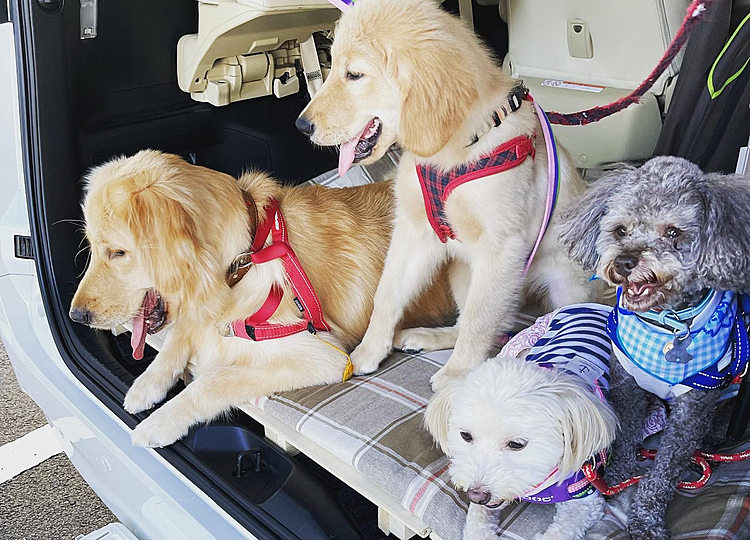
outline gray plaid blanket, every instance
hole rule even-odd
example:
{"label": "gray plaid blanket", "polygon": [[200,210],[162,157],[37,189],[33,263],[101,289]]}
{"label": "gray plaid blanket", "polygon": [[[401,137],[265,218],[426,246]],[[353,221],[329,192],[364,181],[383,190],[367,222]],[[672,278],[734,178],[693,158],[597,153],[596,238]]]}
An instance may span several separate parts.
{"label": "gray plaid blanket", "polygon": [[[354,378],[345,383],[308,388],[258,399],[253,404],[282,421],[338,457],[389,493],[445,540],[461,540],[468,501],[451,486],[448,474],[448,460],[435,446],[430,436],[422,427],[423,413],[431,395],[430,378],[450,356],[450,350],[414,355],[394,354],[375,375]],[[697,493],[678,493],[668,511],[668,521],[675,540],[712,539],[750,539],[750,460],[743,462],[722,464],[716,468],[708,485]],[[554,510],[553,505],[513,504],[498,514],[499,538],[521,540],[545,530],[551,522]],[[588,531],[587,540],[624,540],[630,538],[624,529],[625,511],[635,491],[632,487],[611,500],[605,519]]]}

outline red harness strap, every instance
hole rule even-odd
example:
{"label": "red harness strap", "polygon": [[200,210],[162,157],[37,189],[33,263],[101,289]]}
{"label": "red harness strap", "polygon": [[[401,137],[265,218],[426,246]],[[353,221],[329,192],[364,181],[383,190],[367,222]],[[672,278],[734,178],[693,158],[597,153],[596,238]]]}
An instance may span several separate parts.
{"label": "red harness strap", "polygon": [[532,160],[535,156],[534,140],[530,136],[518,136],[500,145],[489,153],[482,156],[475,163],[463,164],[451,170],[443,171],[425,164],[417,164],[416,169],[422,190],[426,213],[429,222],[441,242],[446,243],[448,239],[457,239],[445,215],[444,206],[446,201],[454,189],[465,183],[498,173],[519,166],[531,155]]}
{"label": "red harness strap", "polygon": [[[267,205],[265,220],[258,224],[251,250],[250,260],[254,264],[260,264],[281,258],[286,273],[295,295],[294,301],[306,320],[286,325],[268,323],[268,319],[275,313],[283,298],[283,290],[279,285],[273,284],[266,300],[256,313],[243,320],[235,321],[231,325],[235,335],[242,338],[259,341],[289,336],[306,330],[312,333],[316,331],[330,331],[330,326],[325,322],[321,305],[312,285],[297,257],[288,242],[286,225],[277,200],[273,200]],[[263,248],[270,231],[273,243]]]}

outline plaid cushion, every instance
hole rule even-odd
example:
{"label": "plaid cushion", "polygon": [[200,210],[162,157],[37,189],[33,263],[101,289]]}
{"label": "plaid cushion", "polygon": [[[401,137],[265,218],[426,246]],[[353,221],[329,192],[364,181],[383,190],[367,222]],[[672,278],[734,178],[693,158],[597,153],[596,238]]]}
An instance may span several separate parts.
{"label": "plaid cushion", "polygon": [[445,215],[444,204],[453,189],[466,182],[491,175],[520,165],[528,155],[534,155],[534,146],[532,137],[521,136],[513,139],[499,146],[473,163],[461,165],[448,171],[443,170],[424,164],[417,164],[416,168],[422,189],[425,207],[428,219],[440,240],[445,243],[448,238],[455,239],[456,237]]}
{"label": "plaid cushion", "polygon": [[[302,389],[256,400],[254,404],[323,447],[382,488],[418,517],[444,540],[460,540],[468,506],[466,499],[451,486],[447,470],[449,461],[435,446],[430,436],[423,428],[423,413],[431,393],[429,379],[448,359],[450,350],[435,353],[412,355],[400,353],[392,355],[375,376],[355,377],[344,383]],[[696,494],[678,493],[668,511],[667,518],[675,539],[681,540],[750,538],[750,465],[750,461],[722,464],[717,467],[708,485]],[[499,524],[498,538],[527,539],[548,528],[554,514],[554,505],[512,504],[498,514]],[[625,511],[636,489],[630,488],[611,500],[604,520],[591,528],[586,536],[588,540],[624,540],[629,538],[623,526]]]}

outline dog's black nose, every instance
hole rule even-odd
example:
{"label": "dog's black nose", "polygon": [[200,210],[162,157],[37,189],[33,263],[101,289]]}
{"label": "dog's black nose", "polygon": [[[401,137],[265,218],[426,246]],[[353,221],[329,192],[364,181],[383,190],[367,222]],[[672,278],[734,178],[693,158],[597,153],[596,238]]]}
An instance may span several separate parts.
{"label": "dog's black nose", "polygon": [[490,493],[479,488],[471,488],[467,493],[469,498],[472,502],[476,504],[483,505],[489,502],[491,498]]}
{"label": "dog's black nose", "polygon": [[296,119],[295,124],[296,128],[303,134],[308,137],[312,136],[315,130],[315,125],[311,122],[305,117],[301,115]]}
{"label": "dog's black nose", "polygon": [[617,272],[620,276],[627,278],[630,274],[633,269],[637,266],[639,261],[639,257],[632,254],[622,254],[617,256],[614,260],[614,265]]}
{"label": "dog's black nose", "polygon": [[75,308],[71,308],[69,315],[71,319],[75,322],[80,323],[85,325],[89,325],[92,320],[92,313],[88,309],[84,308],[77,308],[73,307]]}

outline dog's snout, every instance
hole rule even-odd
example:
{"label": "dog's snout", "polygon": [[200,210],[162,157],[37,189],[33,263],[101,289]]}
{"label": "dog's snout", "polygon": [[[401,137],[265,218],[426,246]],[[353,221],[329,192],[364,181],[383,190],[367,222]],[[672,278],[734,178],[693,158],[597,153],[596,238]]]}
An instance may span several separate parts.
{"label": "dog's snout", "polygon": [[300,115],[295,122],[296,128],[303,134],[308,137],[312,136],[315,130],[315,125],[308,118],[303,115]]}
{"label": "dog's snout", "polygon": [[480,488],[472,488],[466,493],[471,501],[476,504],[483,505],[487,504],[491,498],[491,494],[487,491],[485,491]]}
{"label": "dog's snout", "polygon": [[627,278],[635,267],[637,266],[639,261],[639,257],[630,253],[618,255],[614,260],[614,265],[617,272],[619,274],[623,277]]}
{"label": "dog's snout", "polygon": [[72,307],[69,313],[70,318],[75,322],[80,323],[85,325],[89,325],[92,321],[92,315],[91,311],[85,308],[76,307]]}

